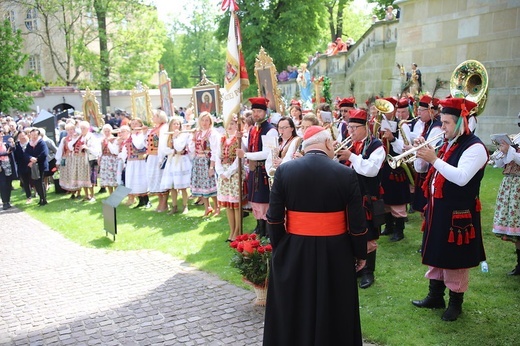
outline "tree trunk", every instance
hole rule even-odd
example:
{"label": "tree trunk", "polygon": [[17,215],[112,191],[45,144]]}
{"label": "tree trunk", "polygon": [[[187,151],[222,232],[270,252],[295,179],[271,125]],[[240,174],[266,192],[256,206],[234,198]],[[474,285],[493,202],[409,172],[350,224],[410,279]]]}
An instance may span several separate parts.
{"label": "tree trunk", "polygon": [[98,23],[100,52],[100,71],[101,109],[102,114],[107,114],[107,109],[110,105],[110,70],[109,55],[107,39],[106,12],[106,8],[104,2],[101,0],[94,0],[94,6]]}

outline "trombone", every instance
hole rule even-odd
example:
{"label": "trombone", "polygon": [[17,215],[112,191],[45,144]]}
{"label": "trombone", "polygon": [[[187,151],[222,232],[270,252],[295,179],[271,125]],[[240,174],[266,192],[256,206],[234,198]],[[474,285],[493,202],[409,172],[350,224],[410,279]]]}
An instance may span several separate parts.
{"label": "trombone", "polygon": [[350,149],[352,147],[353,141],[352,142],[351,137],[350,135],[344,139],[340,144],[338,144],[334,151],[334,155],[336,156],[340,150],[346,149]]}
{"label": "trombone", "polygon": [[[387,155],[387,162],[392,169],[399,167],[404,163],[410,163],[415,161],[417,151],[425,146],[439,142],[445,135],[445,131],[442,132],[435,136],[429,139],[425,142],[402,153],[402,154],[395,156]],[[434,147],[438,149],[438,146]]]}

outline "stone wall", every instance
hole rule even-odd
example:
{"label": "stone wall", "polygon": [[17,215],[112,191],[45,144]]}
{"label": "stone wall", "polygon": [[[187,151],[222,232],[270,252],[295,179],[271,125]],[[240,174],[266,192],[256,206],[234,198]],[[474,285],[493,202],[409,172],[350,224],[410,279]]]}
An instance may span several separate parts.
{"label": "stone wall", "polygon": [[[370,96],[382,93],[386,96],[399,94],[403,80],[395,63],[403,64],[408,71],[412,63],[416,63],[423,74],[423,89],[432,92],[436,79],[449,80],[454,70],[461,62],[471,59],[480,61],[486,68],[489,77],[486,109],[479,115],[477,133],[486,144],[490,144],[489,135],[493,133],[519,133],[517,115],[520,111],[520,10],[520,1],[502,0],[489,1],[477,0],[401,0],[395,2],[401,9],[401,17],[399,21],[379,22],[371,26],[362,38],[347,52],[331,57],[322,56],[309,69],[313,76],[327,75],[331,80],[331,93],[333,98],[352,96],[350,85],[354,82],[354,95],[360,106]],[[280,87],[286,100],[290,100],[296,90],[295,82],[280,83]],[[444,97],[450,93],[449,87],[439,91],[435,96]]]}

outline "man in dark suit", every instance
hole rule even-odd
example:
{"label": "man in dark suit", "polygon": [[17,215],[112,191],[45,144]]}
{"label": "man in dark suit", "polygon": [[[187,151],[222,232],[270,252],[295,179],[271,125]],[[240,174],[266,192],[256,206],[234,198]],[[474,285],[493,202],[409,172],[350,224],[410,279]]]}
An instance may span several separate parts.
{"label": "man in dark suit", "polygon": [[362,345],[356,272],[363,268],[367,254],[366,227],[361,195],[356,174],[353,170],[332,160],[334,153],[333,143],[330,132],[319,126],[311,126],[305,131],[303,143],[305,154],[302,158],[284,163],[276,170],[267,213],[268,231],[273,248],[264,329],[264,345],[331,345],[340,340],[347,345]]}

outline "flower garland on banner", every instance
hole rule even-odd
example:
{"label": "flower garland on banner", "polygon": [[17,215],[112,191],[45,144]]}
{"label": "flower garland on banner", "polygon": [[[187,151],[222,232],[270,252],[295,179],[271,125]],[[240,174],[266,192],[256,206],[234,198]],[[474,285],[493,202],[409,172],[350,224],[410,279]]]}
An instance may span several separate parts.
{"label": "flower garland on banner", "polygon": [[258,287],[266,287],[267,283],[269,268],[269,263],[271,258],[272,248],[268,238],[265,237],[257,239],[257,235],[253,233],[254,234],[244,234],[237,237],[236,240],[230,243],[230,247],[234,250],[230,265],[237,269],[246,281]]}
{"label": "flower garland on banner", "polygon": [[314,92],[314,96],[312,100],[313,103],[318,104],[322,103],[326,103],[330,105],[332,104],[332,99],[330,90],[331,84],[330,78],[326,76],[321,76],[317,78],[312,77],[312,81],[315,86]]}

